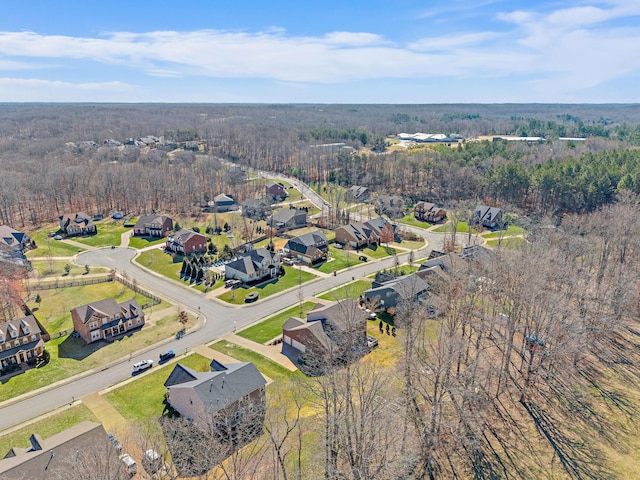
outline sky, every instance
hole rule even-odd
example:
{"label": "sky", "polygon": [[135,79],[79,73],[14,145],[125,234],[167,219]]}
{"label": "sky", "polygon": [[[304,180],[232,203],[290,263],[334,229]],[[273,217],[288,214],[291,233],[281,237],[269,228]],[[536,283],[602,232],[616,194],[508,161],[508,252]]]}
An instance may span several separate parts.
{"label": "sky", "polygon": [[0,23],[0,102],[165,102],[236,103],[640,103],[640,0],[421,0],[257,0],[127,0],[4,0]]}

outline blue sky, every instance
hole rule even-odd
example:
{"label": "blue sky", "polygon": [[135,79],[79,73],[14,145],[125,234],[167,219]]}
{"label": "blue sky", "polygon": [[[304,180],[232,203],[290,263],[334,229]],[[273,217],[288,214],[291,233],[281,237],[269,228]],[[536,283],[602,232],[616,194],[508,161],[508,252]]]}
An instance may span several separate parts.
{"label": "blue sky", "polygon": [[640,0],[571,0],[555,1],[445,0],[235,1],[212,0],[154,1],[8,0],[0,17],[0,102],[250,102],[351,103],[503,103],[507,102],[618,103],[640,103]]}

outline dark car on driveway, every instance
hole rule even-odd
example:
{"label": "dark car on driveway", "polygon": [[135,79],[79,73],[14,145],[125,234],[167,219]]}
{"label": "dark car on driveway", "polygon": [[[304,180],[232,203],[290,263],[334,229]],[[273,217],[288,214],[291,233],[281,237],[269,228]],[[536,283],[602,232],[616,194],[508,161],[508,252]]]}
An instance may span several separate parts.
{"label": "dark car on driveway", "polygon": [[168,350],[167,352],[161,353],[160,352],[159,358],[159,362],[162,363],[167,361],[175,357],[175,352],[172,350]]}

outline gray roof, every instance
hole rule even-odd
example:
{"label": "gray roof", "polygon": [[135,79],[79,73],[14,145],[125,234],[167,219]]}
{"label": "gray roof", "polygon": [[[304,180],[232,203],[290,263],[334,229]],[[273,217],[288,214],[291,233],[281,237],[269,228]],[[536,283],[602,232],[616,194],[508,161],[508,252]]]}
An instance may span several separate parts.
{"label": "gray roof", "polygon": [[428,283],[415,273],[413,274],[399,277],[395,279],[385,283],[378,287],[370,289],[364,292],[365,298],[374,298],[378,292],[383,292],[390,289],[397,293],[399,298],[405,300],[413,298],[420,294],[424,293],[428,288]]}
{"label": "gray roof", "polygon": [[245,253],[239,258],[226,264],[230,268],[234,269],[247,274],[256,272],[258,267],[257,267],[256,263],[262,263],[266,259],[269,264],[275,262],[274,255],[270,251],[265,248],[259,248]]}
{"label": "gray roof", "polygon": [[6,225],[0,225],[0,244],[3,244],[10,248],[15,249],[20,249],[22,246],[22,244],[25,240],[26,234],[18,231]]}
{"label": "gray roof", "polygon": [[165,383],[165,387],[170,391],[176,389],[190,389],[201,399],[203,403],[213,409],[208,413],[213,413],[228,406],[240,398],[253,392],[266,384],[266,380],[252,362],[245,362],[225,365],[226,369],[206,372],[197,372],[181,365],[177,364]]}
{"label": "gray roof", "polygon": [[108,298],[93,303],[77,307],[71,310],[76,312],[83,323],[87,323],[94,314],[110,317],[114,315],[119,315],[122,313],[129,315],[133,312],[139,313],[141,310],[136,300],[134,299],[118,304],[113,298]]}
{"label": "gray roof", "polygon": [[194,236],[202,236],[206,244],[206,237],[203,235],[192,230],[183,229],[173,234],[168,237],[168,241],[174,242],[184,246],[187,241]]}
{"label": "gray roof", "polygon": [[235,203],[235,199],[232,196],[224,194],[220,194],[215,197],[214,198],[214,202],[217,203],[223,202],[226,203],[232,202],[230,203]]}
{"label": "gray roof", "polygon": [[279,222],[286,223],[290,221],[297,215],[304,215],[306,218],[306,212],[302,210],[294,209],[285,208],[278,210],[272,214],[271,221],[275,222]]}
{"label": "gray roof", "polygon": [[162,226],[167,219],[171,220],[171,218],[167,216],[159,215],[142,215],[138,220],[134,226],[134,228],[143,228],[148,225],[158,225]]}

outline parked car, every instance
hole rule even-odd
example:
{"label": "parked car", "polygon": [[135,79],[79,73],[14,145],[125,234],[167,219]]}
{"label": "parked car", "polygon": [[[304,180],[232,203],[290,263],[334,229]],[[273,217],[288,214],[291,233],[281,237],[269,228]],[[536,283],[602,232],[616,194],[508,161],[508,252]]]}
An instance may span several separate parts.
{"label": "parked car", "polygon": [[114,434],[110,433],[106,436],[108,436],[108,438],[118,453],[122,451],[122,446],[115,436]]}
{"label": "parked car", "polygon": [[374,337],[370,335],[367,335],[367,346],[371,349],[372,349],[378,346],[378,340]]}
{"label": "parked car", "polygon": [[62,236],[58,234],[59,235],[55,235],[54,238],[53,236],[54,240],[62,240]]}
{"label": "parked car", "polygon": [[341,244],[337,243],[335,243],[334,246],[334,248],[339,249],[343,249],[343,246]]}
{"label": "parked car", "polygon": [[119,457],[120,459],[123,463],[128,474],[131,476],[135,475],[137,472],[137,463],[133,459],[127,452]]}
{"label": "parked car", "polygon": [[175,357],[175,352],[172,350],[168,350],[167,352],[161,353],[160,353],[159,357],[159,361],[160,363],[165,362]]}
{"label": "parked car", "polygon": [[138,362],[133,365],[133,373],[135,373],[140,372],[152,367],[153,365],[153,360],[144,360],[139,362]]}

